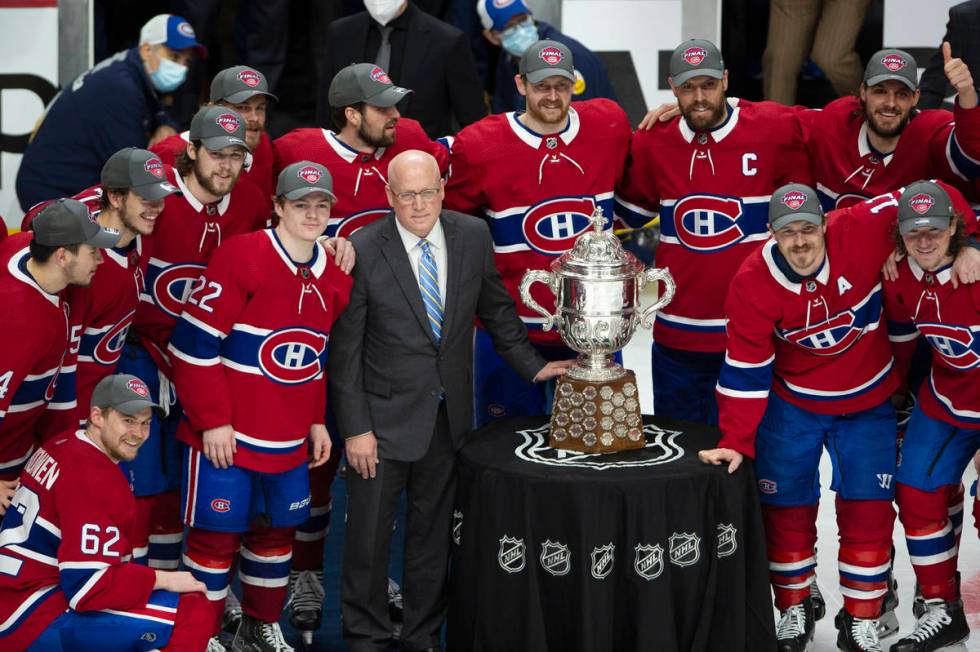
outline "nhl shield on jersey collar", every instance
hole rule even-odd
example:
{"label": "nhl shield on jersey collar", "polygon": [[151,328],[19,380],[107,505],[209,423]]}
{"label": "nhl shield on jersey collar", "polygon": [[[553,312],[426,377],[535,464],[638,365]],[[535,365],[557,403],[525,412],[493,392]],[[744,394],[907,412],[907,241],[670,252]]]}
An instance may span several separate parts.
{"label": "nhl shield on jersey collar", "polygon": [[[731,133],[735,128],[739,120],[740,110],[738,103],[738,98],[727,98],[728,114],[725,121],[720,125],[706,132],[707,136],[711,138],[714,142],[719,143]],[[696,132],[690,128],[685,119],[681,116],[678,120],[678,127],[682,136],[687,143],[691,143],[701,132]]]}
{"label": "nhl shield on jersey collar", "polygon": [[534,149],[538,149],[543,139],[556,136],[562,140],[566,145],[570,145],[579,133],[580,129],[580,119],[575,109],[570,107],[568,111],[568,123],[563,131],[557,134],[545,136],[537,133],[526,126],[518,120],[518,112],[510,112],[506,114],[508,123],[517,137]]}
{"label": "nhl shield on jersey collar", "polygon": [[[181,175],[177,174],[175,177],[176,183],[182,194],[182,198],[187,201],[188,204],[194,208],[196,212],[201,212],[206,205],[197,199],[186,185]],[[216,209],[219,215],[223,216],[227,210],[230,204],[232,191],[222,197],[222,198],[216,205]]]}
{"label": "nhl shield on jersey collar", "polygon": [[[938,271],[932,273],[939,284],[943,285],[951,281],[952,277],[952,265],[947,265]],[[921,281],[927,272],[919,266],[911,256],[907,256],[906,260],[909,268],[916,280]]]}
{"label": "nhl shield on jersey collar", "polygon": [[[353,163],[366,154],[354,149],[340,140],[335,132],[323,128],[324,137],[327,143],[339,157],[349,163]],[[378,161],[388,149],[384,147],[378,147],[373,154],[369,156]]]}
{"label": "nhl shield on jersey collar", "polygon": [[[768,269],[774,280],[789,291],[798,295],[802,293],[803,284],[790,279],[783,271],[776,260],[776,256],[780,256],[775,240],[769,240],[763,246],[761,252]],[[825,253],[824,260],[816,276],[812,278],[822,285],[826,285],[829,281],[830,275],[830,262],[829,253]]]}
{"label": "nhl shield on jersey collar", "polygon": [[[295,275],[299,267],[296,262],[292,260],[281,243],[274,229],[264,229],[264,233],[269,237],[273,249],[279,256],[292,273]],[[326,268],[327,259],[327,255],[322,246],[321,241],[317,240],[314,247],[314,256],[308,267],[315,278],[320,278]]]}

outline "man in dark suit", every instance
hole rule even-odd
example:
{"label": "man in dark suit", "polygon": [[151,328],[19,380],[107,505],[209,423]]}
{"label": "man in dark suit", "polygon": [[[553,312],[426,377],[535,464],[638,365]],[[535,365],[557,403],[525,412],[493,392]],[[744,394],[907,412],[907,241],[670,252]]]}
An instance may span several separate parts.
{"label": "man in dark suit", "polygon": [[462,31],[427,14],[407,0],[367,0],[367,10],[333,22],[328,28],[326,38],[326,60],[322,62],[318,87],[317,118],[320,125],[329,125],[330,106],[327,95],[331,80],[340,70],[354,62],[373,62],[386,71],[396,85],[413,89],[414,93],[400,102],[398,108],[401,115],[419,121],[431,139],[446,135],[483,117],[486,113],[482,87],[475,66],[467,37]]}
{"label": "man in dark suit", "polygon": [[400,494],[407,490],[404,572],[402,650],[437,650],[446,604],[446,583],[455,477],[455,452],[463,445],[472,420],[472,348],[474,319],[478,317],[491,336],[500,355],[527,380],[542,381],[563,374],[572,361],[546,362],[528,342],[526,331],[495,267],[489,230],[483,220],[441,209],[444,190],[435,158],[416,149],[396,155],[389,166],[387,195],[394,213],[359,230],[350,238],[358,255],[350,304],[332,328],[329,373],[332,402],[352,472],[347,475],[348,507],[342,587],[342,609],[345,641],[352,652],[384,650],[390,644],[391,632],[386,595],[389,543]]}
{"label": "man in dark suit", "polygon": [[[953,56],[963,60],[971,70],[980,70],[980,0],[969,0],[953,6],[949,9],[949,19],[943,41],[950,43]],[[950,86],[944,70],[945,59],[941,48],[937,48],[919,81],[920,99],[918,107],[922,109],[935,108],[951,108],[951,104],[945,101],[957,92]]]}

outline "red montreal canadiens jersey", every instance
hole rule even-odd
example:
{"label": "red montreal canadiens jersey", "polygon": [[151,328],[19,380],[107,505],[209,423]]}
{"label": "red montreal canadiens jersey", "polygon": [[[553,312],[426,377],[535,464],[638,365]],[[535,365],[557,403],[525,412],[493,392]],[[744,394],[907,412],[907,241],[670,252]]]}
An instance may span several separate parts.
{"label": "red montreal canadiens jersey", "polygon": [[307,443],[310,425],[324,422],[326,393],[325,369],[330,327],[349,300],[352,278],[341,271],[318,243],[312,261],[300,265],[291,260],[272,229],[234,238],[218,250],[200,282],[194,285],[181,320],[171,339],[169,350],[186,418],[181,424],[177,437],[200,451],[202,430],[232,424],[237,442],[236,465],[263,472],[282,472],[304,463],[308,457]]}
{"label": "red montreal canadiens jersey", "polygon": [[822,110],[801,109],[799,114],[807,132],[807,145],[819,195],[825,210],[846,207],[867,198],[876,196],[921,179],[938,178],[968,193],[972,192],[967,181],[980,177],[980,108],[965,110],[956,106],[954,113],[943,110],[924,110],[912,118],[902,133],[895,151],[885,156],[871,149],[867,133],[868,129],[859,98],[845,97],[831,102]]}
{"label": "red montreal canadiens jersey", "polygon": [[[239,182],[246,181],[255,185],[261,193],[267,208],[271,212],[276,180],[273,174],[273,159],[272,144],[267,134],[263,132],[260,137],[259,145],[248,155],[246,163],[239,178]],[[177,154],[186,149],[189,139],[189,131],[166,138],[148,149],[158,155],[165,165],[175,166]]]}
{"label": "red montreal canadiens jersey", "polygon": [[732,280],[726,304],[728,344],[716,391],[719,408],[719,426],[723,434],[719,447],[729,447],[753,457],[756,430],[766,408],[770,388],[782,398],[802,408],[819,414],[844,414],[869,409],[886,400],[898,385],[887,335],[882,322],[881,266],[894,247],[892,232],[896,220],[898,191],[829,214],[825,236],[826,260],[815,275],[798,282],[782,271],[778,262],[783,259],[772,239],[750,255]]}
{"label": "red montreal canadiens jersey", "polygon": [[0,645],[6,650],[24,650],[48,625],[70,607],[74,611],[120,610],[173,621],[173,610],[158,610],[146,605],[155,582],[155,570],[130,562],[132,551],[130,536],[135,516],[135,501],[123,471],[81,431],[56,435],[33,455],[27,463],[0,530]]}
{"label": "red montreal canadiens jersey", "polygon": [[272,146],[274,151],[274,171],[276,178],[283,168],[298,161],[307,160],[323,165],[330,172],[333,182],[333,191],[339,201],[332,207],[326,234],[330,236],[348,237],[355,231],[387,214],[390,210],[385,191],[388,165],[393,157],[403,151],[415,148],[432,154],[438,162],[442,175],[448,168],[448,151],[443,145],[431,140],[415,120],[400,118],[395,127],[395,142],[390,148],[378,148],[374,154],[366,154],[353,149],[339,140],[334,132],[325,129],[307,128],[296,129],[275,140]]}
{"label": "red montreal canadiens jersey", "polygon": [[908,370],[917,339],[921,334],[931,346],[933,354],[929,379],[921,385],[918,395],[918,405],[930,417],[967,429],[980,430],[980,284],[962,285],[954,289],[951,282],[951,265],[934,272],[923,271],[910,257],[899,264],[899,278],[894,282],[885,282],[885,303],[889,334],[895,353],[897,365],[902,373]]}
{"label": "red montreal canadiens jersey", "polygon": [[812,184],[800,123],[783,107],[770,103],[753,103],[731,100],[727,122],[708,133],[695,133],[681,117],[634,134],[628,169],[617,194],[616,215],[634,221],[648,220],[659,211],[662,237],[657,252],[657,267],[669,268],[678,288],[672,303],[657,314],[653,338],[663,346],[690,351],[721,352],[725,347],[725,320],[724,305],[729,283],[743,261],[768,238],[768,204],[772,191],[789,182]]}
{"label": "red montreal canadiens jersey", "polygon": [[[493,240],[496,264],[534,343],[558,346],[564,345],[556,331],[546,333],[541,330],[543,319],[520,300],[519,285],[527,269],[547,270],[554,259],[572,248],[577,238],[592,227],[590,219],[596,208],[601,207],[612,229],[614,189],[623,172],[631,134],[627,118],[620,106],[604,98],[571,103],[566,130],[552,135],[540,135],[525,127],[514,112],[489,116],[461,130],[452,143],[450,172],[444,207],[487,218]],[[553,312],[556,298],[540,283],[532,287],[532,295],[541,306]]]}
{"label": "red montreal canadiens jersey", "polygon": [[148,262],[145,280],[145,293],[141,294],[134,320],[135,333],[161,370],[169,376],[169,364],[165,351],[172,331],[183,309],[184,300],[192,285],[202,273],[216,248],[224,241],[235,235],[246,233],[264,226],[267,216],[257,188],[251,184],[238,184],[216,204],[204,205],[193,196],[179,175],[175,174],[170,179],[184,194],[166,197],[164,209],[157,219],[153,235],[148,238],[153,253]]}
{"label": "red montreal canadiens jersey", "polygon": [[[4,255],[0,263],[0,305],[9,317],[0,322],[0,477],[11,478],[16,476],[32,451],[48,404],[58,399],[59,375],[69,347],[68,306],[62,293],[51,294],[42,289],[28,272],[26,266],[29,256],[30,233],[19,233],[5,240]],[[74,383],[65,383],[73,386],[67,399],[74,400]]]}

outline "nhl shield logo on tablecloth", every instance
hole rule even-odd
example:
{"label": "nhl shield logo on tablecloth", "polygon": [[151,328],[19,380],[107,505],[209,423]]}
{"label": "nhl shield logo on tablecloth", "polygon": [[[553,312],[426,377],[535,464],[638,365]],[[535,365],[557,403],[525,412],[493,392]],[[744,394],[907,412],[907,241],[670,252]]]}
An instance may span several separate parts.
{"label": "nhl shield logo on tablecloth", "polygon": [[230,113],[223,113],[216,118],[216,123],[220,126],[227,132],[230,134],[238,130],[240,123],[239,119],[234,115]]}
{"label": "nhl shield logo on tablecloth", "polygon": [[671,563],[680,567],[685,567],[690,566],[698,562],[700,558],[700,538],[692,533],[673,533],[669,539],[669,554]]}
{"label": "nhl shield logo on tablecloth", "polygon": [[591,574],[596,579],[603,579],[611,573],[614,563],[614,555],[615,545],[611,542],[604,546],[594,548],[591,554]]}
{"label": "nhl shield logo on tablecloth", "polygon": [[635,548],[634,570],[641,577],[647,580],[652,580],[658,577],[662,572],[664,567],[663,558],[664,551],[661,545],[638,544]]}
{"label": "nhl shield logo on tablecloth", "polygon": [[461,545],[461,533],[463,521],[463,513],[458,510],[454,510],[453,514],[452,531],[452,536],[453,542],[457,545]]}
{"label": "nhl shield logo on tablecloth", "polygon": [[297,172],[298,176],[310,184],[315,184],[322,178],[322,174],[320,170],[313,166],[305,166]]}
{"label": "nhl shield logo on tablecloth", "polygon": [[698,47],[692,47],[685,50],[682,56],[687,63],[694,66],[698,65],[706,58],[707,54],[704,48]]}
{"label": "nhl shield logo on tablecloth", "polygon": [[718,558],[728,557],[734,554],[737,549],[737,542],[736,538],[737,530],[732,524],[723,524],[719,523],[717,526],[717,540],[716,553]]}
{"label": "nhl shield logo on tablecloth", "polygon": [[541,553],[539,558],[542,568],[554,576],[562,576],[568,574],[570,570],[570,550],[566,545],[559,542],[553,542],[547,539],[541,546]]}
{"label": "nhl shield logo on tablecloth", "polygon": [[553,47],[545,47],[539,54],[540,58],[550,65],[556,65],[561,62],[563,58],[563,54],[560,49]]}
{"label": "nhl shield logo on tablecloth", "polygon": [[934,205],[935,201],[932,196],[926,193],[918,193],[909,200],[909,205],[914,211],[920,215],[923,215]]}
{"label": "nhl shield logo on tablecloth", "polygon": [[807,197],[803,192],[795,191],[792,191],[785,193],[781,199],[781,203],[793,210],[797,210],[805,204]]}
{"label": "nhl shield logo on tablecloth", "polygon": [[526,557],[525,552],[525,545],[523,539],[514,538],[505,535],[499,540],[498,561],[501,568],[509,573],[518,573],[524,569]]}
{"label": "nhl shield logo on tablecloth", "polygon": [[889,54],[881,59],[881,62],[889,71],[896,72],[904,68],[907,64],[906,60],[902,57],[896,54]]}
{"label": "nhl shield logo on tablecloth", "polygon": [[260,82],[260,78],[257,72],[249,69],[247,69],[239,72],[237,76],[242,83],[254,89]]}

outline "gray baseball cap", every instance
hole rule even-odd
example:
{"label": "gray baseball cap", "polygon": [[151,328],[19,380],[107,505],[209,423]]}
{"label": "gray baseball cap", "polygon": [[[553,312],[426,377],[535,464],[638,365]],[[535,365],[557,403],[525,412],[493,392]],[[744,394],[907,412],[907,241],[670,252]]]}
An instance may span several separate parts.
{"label": "gray baseball cap", "polygon": [[803,184],[792,183],[783,186],[774,191],[771,197],[769,205],[769,224],[772,230],[776,231],[795,221],[804,221],[820,226],[824,221],[824,212],[816,192],[811,188]]}
{"label": "gray baseball cap", "polygon": [[189,135],[190,141],[201,140],[206,148],[212,151],[217,151],[229,146],[239,146],[249,151],[245,140],[246,126],[244,119],[234,110],[221,106],[207,106],[200,109],[193,117],[190,126]]}
{"label": "gray baseball cap", "polygon": [[918,82],[917,75],[917,64],[914,58],[908,53],[899,49],[883,49],[874,54],[868,61],[864,75],[864,83],[869,87],[891,79],[902,82],[913,91],[917,89]]}
{"label": "gray baseball cap", "polygon": [[246,66],[235,66],[221,71],[212,80],[210,91],[210,102],[215,103],[223,101],[233,104],[239,104],[257,95],[265,95],[275,100],[279,99],[270,92],[266,78],[261,72]]}
{"label": "gray baseball cap", "polygon": [[179,189],[168,181],[163,164],[157,155],[147,150],[131,147],[127,147],[113,154],[102,168],[101,181],[103,188],[116,189],[130,189],[142,198],[152,201],[163,199],[172,194],[181,194]]}
{"label": "gray baseball cap", "polygon": [[574,66],[572,53],[564,44],[551,40],[540,40],[535,43],[524,52],[519,63],[519,74],[526,76],[528,83],[536,84],[551,76],[561,76],[575,82]]}
{"label": "gray baseball cap", "polygon": [[373,106],[385,108],[393,106],[406,97],[412,90],[396,86],[383,69],[372,63],[356,63],[346,67],[337,73],[331,82],[328,92],[329,105],[336,108],[344,107],[363,102]]}
{"label": "gray baseball cap", "polygon": [[335,202],[336,198],[332,190],[332,178],[329,172],[324,166],[307,160],[303,160],[292,164],[283,169],[279,175],[276,190],[276,197],[283,196],[287,199],[292,200],[299,199],[309,194],[317,192],[325,193]]}
{"label": "gray baseball cap", "polygon": [[110,248],[116,245],[120,238],[120,232],[115,229],[104,228],[90,218],[88,207],[80,201],[68,198],[52,201],[40,211],[31,223],[31,228],[34,233],[34,240],[42,245],[55,247],[79,244],[85,244],[98,248]]}
{"label": "gray baseball cap", "polygon": [[135,376],[127,374],[114,374],[104,378],[98,383],[93,391],[91,399],[91,407],[109,407],[123,414],[132,416],[146,408],[160,410],[160,406],[153,402],[147,384]]}
{"label": "gray baseball cap", "polygon": [[671,56],[670,63],[670,77],[674,86],[679,86],[691,78],[699,76],[706,76],[717,79],[723,79],[725,67],[721,53],[715,44],[707,40],[699,39],[689,39],[676,47]]}
{"label": "gray baseball cap", "polygon": [[954,212],[952,201],[946,191],[936,183],[929,181],[917,181],[906,187],[899,198],[897,215],[899,230],[902,235],[920,227],[929,227],[939,229],[947,229],[951,222]]}

